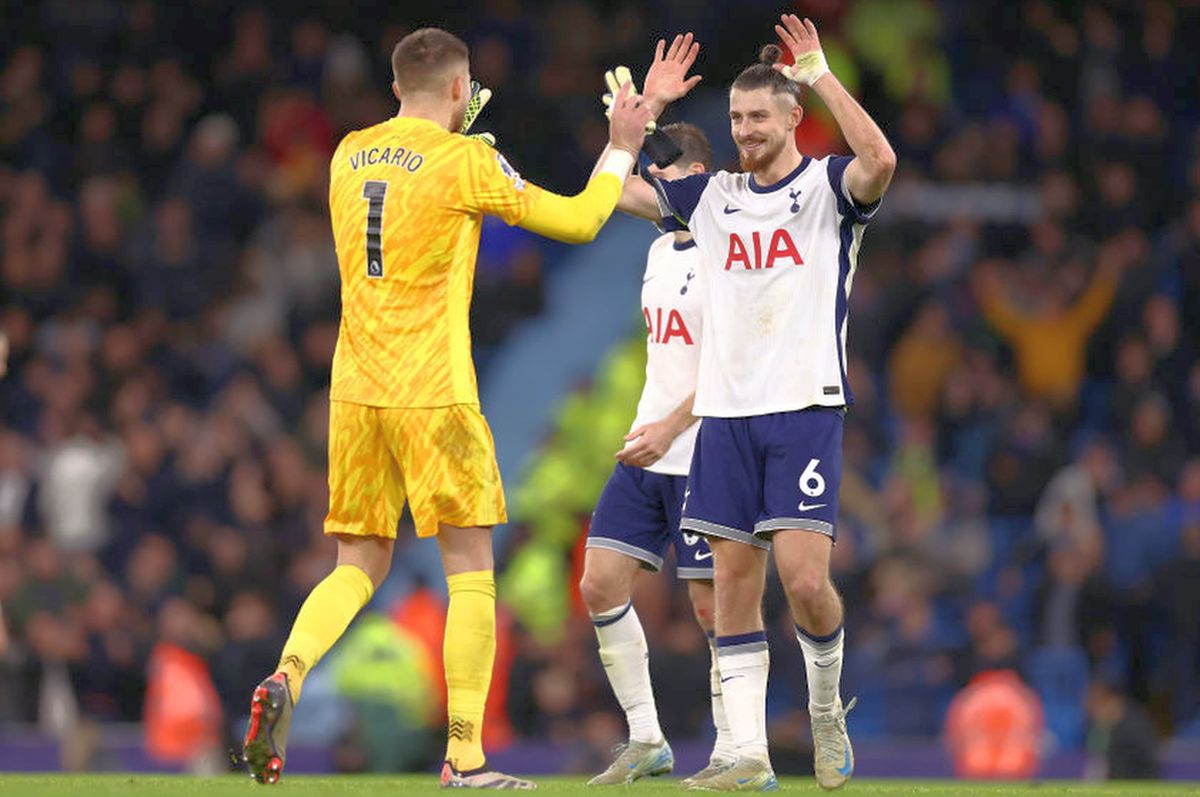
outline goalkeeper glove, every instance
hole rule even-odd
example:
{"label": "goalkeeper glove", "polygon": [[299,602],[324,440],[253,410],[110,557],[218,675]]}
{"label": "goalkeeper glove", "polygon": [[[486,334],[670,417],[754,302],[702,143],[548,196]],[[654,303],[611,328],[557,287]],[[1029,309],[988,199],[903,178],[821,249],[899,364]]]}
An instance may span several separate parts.
{"label": "goalkeeper glove", "polygon": [[784,66],[780,71],[784,76],[793,81],[810,87],[821,77],[830,71],[825,57],[821,48],[801,53],[795,56],[795,64]]}
{"label": "goalkeeper glove", "polygon": [[[658,129],[656,123],[652,120],[646,124],[647,135],[643,144],[643,151],[659,168],[665,168],[682,156],[682,151],[670,137]],[[609,91],[601,97],[606,109],[606,116],[611,119],[611,107],[615,97],[626,83],[633,84],[632,72],[625,66],[619,66],[605,73],[605,81]],[[636,85],[631,85],[633,93],[637,94]]]}
{"label": "goalkeeper glove", "polygon": [[[619,66],[612,70],[605,71],[605,79],[608,90],[601,98],[603,103],[606,107],[606,117],[611,118],[611,107],[617,94],[624,85],[633,83],[632,73],[626,66]],[[646,124],[646,133],[653,133],[657,127],[653,119]],[[632,96],[638,96],[638,91],[636,85],[631,85]]]}
{"label": "goalkeeper glove", "polygon": [[495,136],[488,132],[470,134],[469,130],[480,113],[492,96],[492,90],[483,87],[478,81],[472,80],[470,84],[471,95],[467,105],[459,132],[467,137],[480,140],[490,146],[494,147],[496,142]]}

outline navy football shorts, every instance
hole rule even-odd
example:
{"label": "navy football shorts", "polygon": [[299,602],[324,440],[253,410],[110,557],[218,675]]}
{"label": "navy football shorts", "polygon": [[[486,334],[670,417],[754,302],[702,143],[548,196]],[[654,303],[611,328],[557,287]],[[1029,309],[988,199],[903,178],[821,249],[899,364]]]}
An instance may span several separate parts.
{"label": "navy football shorts", "polygon": [[794,529],[824,534],[835,539],[842,460],[843,409],[818,407],[794,411],[739,418],[706,417],[702,421],[688,479],[688,490],[681,523],[683,530],[734,540],[768,549],[772,535],[779,530]]}
{"label": "navy football shorts", "polygon": [[680,517],[688,477],[655,473],[647,470],[618,463],[602,491],[593,514],[586,546],[617,551],[640,561],[644,567],[657,572],[661,569],[668,544],[675,547],[678,577],[685,579],[713,579],[712,553],[703,537],[696,533],[680,531]]}

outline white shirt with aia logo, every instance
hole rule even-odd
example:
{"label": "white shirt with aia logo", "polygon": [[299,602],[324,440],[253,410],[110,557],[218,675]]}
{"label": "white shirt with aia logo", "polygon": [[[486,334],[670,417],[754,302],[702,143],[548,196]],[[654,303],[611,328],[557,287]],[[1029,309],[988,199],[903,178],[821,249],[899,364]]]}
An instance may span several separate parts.
{"label": "white shirt with aia logo", "polygon": [[[703,320],[703,293],[699,251],[694,242],[676,245],[673,234],[665,234],[654,241],[648,253],[641,295],[643,316],[647,327],[647,360],[645,384],[639,402],[633,428],[662,419],[683,403],[696,388]],[[699,423],[694,423],[676,438],[665,456],[646,470],[671,475],[688,475]]]}
{"label": "white shirt with aia logo", "polygon": [[740,417],[795,410],[813,406],[845,406],[853,402],[846,376],[847,306],[863,232],[879,203],[864,207],[853,200],[844,184],[844,173],[851,157],[838,156],[815,160],[805,157],[796,169],[773,186],[758,186],[750,174],[723,172],[695,175],[674,181],[653,181],[665,221],[690,228],[697,242],[706,283],[704,316],[706,341],[701,353],[694,413],[701,416]]}

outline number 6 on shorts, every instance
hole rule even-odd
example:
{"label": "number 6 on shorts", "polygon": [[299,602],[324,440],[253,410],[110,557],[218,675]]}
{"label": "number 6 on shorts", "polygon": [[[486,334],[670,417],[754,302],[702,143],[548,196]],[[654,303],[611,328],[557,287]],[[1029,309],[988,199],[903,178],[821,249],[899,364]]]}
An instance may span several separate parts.
{"label": "number 6 on shorts", "polygon": [[807,466],[801,475],[799,481],[799,488],[807,497],[816,497],[821,495],[825,492],[826,486],[825,479],[816,469],[820,463],[819,459],[814,458],[810,460]]}

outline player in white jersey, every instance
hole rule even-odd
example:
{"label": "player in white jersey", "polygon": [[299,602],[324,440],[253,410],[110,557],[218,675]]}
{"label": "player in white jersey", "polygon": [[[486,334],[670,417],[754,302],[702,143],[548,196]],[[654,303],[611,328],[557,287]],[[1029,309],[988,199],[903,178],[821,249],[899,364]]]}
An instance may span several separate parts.
{"label": "player in white jersey", "polygon": [[[634,582],[641,570],[660,571],[667,546],[674,544],[678,577],[686,580],[696,619],[709,638],[712,713],[718,736],[706,772],[733,764],[734,753],[722,703],[713,625],[712,553],[702,535],[680,531],[680,516],[698,427],[692,409],[702,333],[702,279],[697,248],[690,232],[680,231],[663,234],[651,244],[642,281],[641,304],[647,328],[647,360],[645,382],[633,425],[596,507],[589,530],[581,593],[596,629],[600,656],[612,689],[626,715],[630,738],[606,770],[589,781],[589,785],[626,785],[644,776],[665,774],[673,769],[673,755],[660,726],[651,685],[646,638],[631,599]],[[662,129],[683,153],[667,168],[647,167],[648,174],[671,181],[712,169],[712,151],[703,132],[692,124],[673,124]]]}
{"label": "player in white jersey", "polygon": [[[861,237],[895,171],[895,155],[880,129],[828,69],[812,22],[785,14],[775,30],[796,58],[795,66],[779,65],[779,47],[765,47],[762,61],[739,74],[730,91],[730,123],[744,172],[695,175],[674,181],[627,181],[619,208],[646,218],[672,217],[695,234],[706,282],[705,331],[693,413],[703,418],[691,467],[682,528],[706,535],[714,551],[718,656],[725,707],[738,757],[736,765],[691,785],[711,790],[770,790],[778,787],[768,756],[765,722],[765,697],[769,659],[761,609],[768,550],[772,547],[806,663],[818,783],[828,789],[841,787],[853,772],[853,755],[839,691],[843,638],[841,601],[828,575],[836,527],[843,415],[852,398],[846,376],[845,348],[847,303]],[[798,152],[794,133],[802,117],[800,84],[807,84],[830,108],[855,156],[812,159]],[[687,92],[680,75],[656,62],[645,79],[645,99],[653,112]]]}

